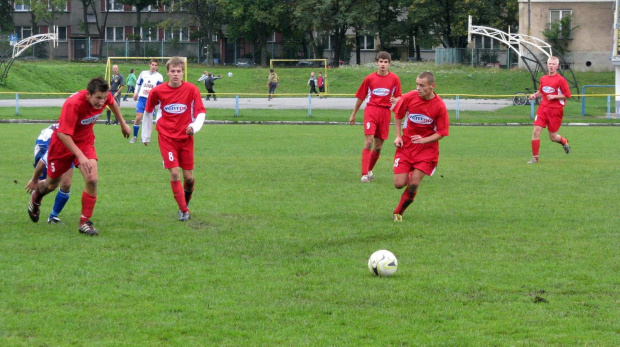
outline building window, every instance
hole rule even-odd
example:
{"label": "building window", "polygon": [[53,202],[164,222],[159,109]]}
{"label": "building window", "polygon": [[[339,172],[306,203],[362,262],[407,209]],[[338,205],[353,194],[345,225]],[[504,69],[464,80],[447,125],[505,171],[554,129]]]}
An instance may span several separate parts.
{"label": "building window", "polygon": [[22,27],[16,26],[15,28],[15,32],[18,36],[18,41],[28,37],[32,36],[32,28],[30,27]]}
{"label": "building window", "polygon": [[139,32],[140,34],[141,41],[158,41],[158,32],[157,28],[149,28],[141,27],[139,31],[137,27],[134,27],[134,33],[135,33]]}
{"label": "building window", "polygon": [[362,50],[374,50],[374,37],[372,36],[365,35],[363,36],[358,36],[358,47]]}
{"label": "building window", "polygon": [[124,27],[106,27],[106,35],[105,40],[109,42],[113,42],[124,41]]}
{"label": "building window", "polygon": [[51,1],[49,2],[48,3],[48,11],[53,11],[60,12],[62,11],[67,12],[68,10],[67,2],[66,2],[58,7],[53,8],[53,5]]}
{"label": "building window", "polygon": [[550,18],[549,22],[550,24],[556,22],[562,21],[563,18],[568,18],[569,21],[571,16],[572,18],[572,10],[550,10]]}
{"label": "building window", "polygon": [[218,42],[218,36],[217,34],[213,34],[212,37],[212,42]]}
{"label": "building window", "polygon": [[182,42],[188,42],[189,40],[189,27],[185,27],[181,28],[169,28],[165,30],[165,40],[175,40],[175,39]]}
{"label": "building window", "polygon": [[96,23],[96,18],[95,14],[87,14],[87,22],[90,23]]}
{"label": "building window", "polygon": [[123,11],[124,9],[124,5],[119,1],[121,0],[110,0],[106,1],[106,6],[110,5],[109,6],[108,11]]}
{"label": "building window", "polygon": [[23,12],[30,11],[29,1],[25,0],[15,0],[14,5],[14,10],[17,12]]}
{"label": "building window", "polygon": [[67,27],[62,26],[64,27],[58,26],[60,27],[57,27],[58,42],[67,42]]}
{"label": "building window", "polygon": [[[149,5],[147,6],[140,11],[142,12],[156,12],[158,8],[157,7],[152,5]],[[138,9],[134,6],[132,6],[132,11],[136,12],[137,10]]]}
{"label": "building window", "polygon": [[182,6],[182,2],[178,1],[170,1],[170,2],[163,5],[163,10],[167,12],[183,12],[184,10],[184,8]]}

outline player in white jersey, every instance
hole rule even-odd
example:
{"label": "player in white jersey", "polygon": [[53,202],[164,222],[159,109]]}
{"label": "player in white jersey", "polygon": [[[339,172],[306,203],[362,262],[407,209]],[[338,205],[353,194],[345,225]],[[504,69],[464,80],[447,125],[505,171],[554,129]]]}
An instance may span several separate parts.
{"label": "player in white jersey", "polygon": [[[47,179],[47,153],[53,132],[57,130],[59,125],[58,122],[42,130],[35,142],[34,151],[34,166],[35,168],[33,176],[25,187],[27,193],[31,193],[38,188],[38,181]],[[64,207],[70,196],[70,191],[72,179],[73,167],[61,176],[60,188],[56,196],[53,208],[48,219],[48,223],[53,224],[61,223],[61,222],[58,216]]]}
{"label": "player in white jersey", "polygon": [[[130,141],[130,143],[134,143],[137,141],[137,137],[140,126],[142,120],[147,99],[151,89],[160,84],[163,83],[163,77],[158,71],[158,63],[157,59],[152,59],[150,63],[150,69],[141,72],[137,80],[135,92],[133,98],[138,101],[136,108],[136,116],[133,128],[133,136]],[[145,119],[145,124],[149,124],[152,128],[152,116],[148,115]]]}

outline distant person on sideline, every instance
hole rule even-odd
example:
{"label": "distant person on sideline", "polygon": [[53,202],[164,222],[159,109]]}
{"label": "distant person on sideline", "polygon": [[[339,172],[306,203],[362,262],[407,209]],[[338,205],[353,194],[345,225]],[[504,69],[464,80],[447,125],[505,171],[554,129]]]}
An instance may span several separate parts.
{"label": "distant person on sideline", "polygon": [[[119,73],[119,69],[117,65],[112,66],[112,74],[110,78],[110,91],[114,97],[117,103],[120,107],[121,96],[124,85],[124,79],[123,75]],[[107,119],[106,124],[109,125],[111,124],[110,120],[111,112],[108,108],[106,112],[107,114]],[[115,120],[113,124],[118,124]]]}
{"label": "distant person on sideline", "polygon": [[548,74],[541,77],[540,82],[539,90],[529,96],[529,100],[533,100],[537,98],[541,98],[541,102],[537,110],[531,142],[532,158],[527,164],[534,164],[539,163],[540,135],[543,128],[548,127],[549,139],[553,142],[559,143],[563,148],[566,154],[570,154],[570,146],[567,139],[558,134],[563,118],[563,109],[567,99],[571,98],[571,92],[566,79],[557,72],[559,65],[559,58],[552,56],[547,59]]}
{"label": "distant person on sideline", "polygon": [[270,100],[275,96],[273,96],[278,85],[279,81],[278,77],[274,70],[275,69],[270,69],[270,73],[268,77],[268,85],[267,83],[268,91],[268,100]]}
{"label": "distant person on sideline", "polygon": [[354,126],[357,112],[366,98],[369,97],[364,113],[363,125],[365,137],[361,162],[361,182],[364,183],[374,179],[374,175],[372,171],[380,155],[384,141],[388,138],[391,119],[391,106],[397,102],[401,96],[401,85],[399,77],[395,74],[389,71],[391,56],[388,52],[382,51],[376,55],[376,60],[378,67],[378,71],[369,75],[363,80],[356,94],[357,100],[353,111],[349,119],[349,124]]}
{"label": "distant person on sideline", "polygon": [[136,70],[132,69],[131,69],[129,74],[126,79],[127,90],[125,95],[123,99],[123,101],[127,101],[127,97],[130,93],[132,96],[135,91],[135,87],[137,79],[137,78],[134,72]]}
{"label": "distant person on sideline", "polygon": [[398,222],[402,221],[403,213],[414,200],[423,177],[427,175],[433,175],[437,166],[439,155],[439,140],[449,135],[449,117],[444,101],[434,92],[435,86],[435,78],[431,72],[423,72],[416,79],[416,89],[405,94],[394,107],[395,119],[394,124],[396,136],[394,143],[396,147],[393,166],[394,176],[394,185],[397,189],[406,188],[402,194],[399,202],[393,213],[393,220]]}

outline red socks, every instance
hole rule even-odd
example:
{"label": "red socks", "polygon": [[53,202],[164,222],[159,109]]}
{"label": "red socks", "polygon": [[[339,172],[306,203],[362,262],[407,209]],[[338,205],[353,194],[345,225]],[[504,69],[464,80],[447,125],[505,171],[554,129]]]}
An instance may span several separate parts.
{"label": "red socks", "polygon": [[394,211],[393,214],[398,214],[402,215],[407,208],[414,200],[416,195],[417,195],[417,190],[415,193],[411,193],[408,188],[405,188],[405,190],[401,196],[400,200],[398,205]]}
{"label": "red socks", "polygon": [[371,151],[370,160],[368,170],[371,171],[372,171],[380,155],[380,153],[378,153],[375,151]]}
{"label": "red socks", "polygon": [[368,149],[364,148],[362,152],[362,166],[361,170],[362,172],[362,176],[367,175],[368,173],[371,159],[371,155],[372,151]]}
{"label": "red socks", "polygon": [[171,186],[174,197],[179,207],[179,209],[183,212],[188,212],[187,204],[185,200],[185,196],[183,188],[181,181],[171,181]]}
{"label": "red socks", "polygon": [[540,146],[540,139],[536,140],[532,140],[531,142],[532,152],[533,157],[538,158]]}
{"label": "red socks", "polygon": [[82,196],[82,207],[80,219],[80,222],[84,222],[90,220],[91,216],[92,216],[95,204],[96,204],[97,198],[96,196],[93,196],[83,191]]}

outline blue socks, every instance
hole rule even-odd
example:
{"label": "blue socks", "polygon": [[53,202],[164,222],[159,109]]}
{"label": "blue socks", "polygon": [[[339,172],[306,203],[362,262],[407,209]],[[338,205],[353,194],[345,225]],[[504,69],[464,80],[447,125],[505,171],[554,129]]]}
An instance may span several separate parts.
{"label": "blue socks", "polygon": [[70,192],[65,192],[60,189],[59,189],[58,193],[57,193],[52,211],[50,215],[50,217],[56,217],[60,214],[68,200],[70,196]]}
{"label": "blue socks", "polygon": [[140,126],[141,125],[133,125],[133,136],[136,137],[137,137]]}

